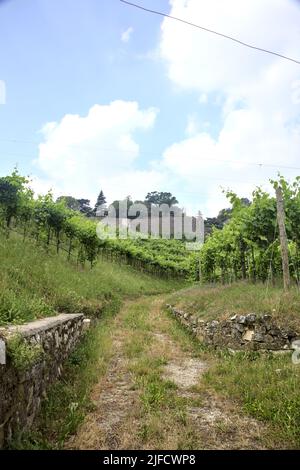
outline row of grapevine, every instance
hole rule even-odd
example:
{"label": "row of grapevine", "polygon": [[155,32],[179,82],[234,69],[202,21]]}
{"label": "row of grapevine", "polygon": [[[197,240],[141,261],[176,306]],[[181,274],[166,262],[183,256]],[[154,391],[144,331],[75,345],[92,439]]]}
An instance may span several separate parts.
{"label": "row of grapevine", "polygon": [[[25,237],[34,237],[37,242],[44,245],[47,250],[54,245],[57,253],[64,250],[68,259],[74,259],[81,265],[88,261],[92,267],[99,256],[115,262],[128,264],[136,268],[160,276],[197,279],[199,272],[199,253],[188,252],[183,241],[147,238],[98,238],[96,228],[97,221],[86,218],[80,213],[67,208],[63,201],[54,202],[51,192],[35,199],[33,192],[29,189],[27,180],[15,171],[9,176],[0,178],[0,220],[7,233],[12,229],[17,229]],[[206,239],[200,253],[200,262],[202,279],[207,282],[229,282],[241,279],[260,280],[265,281],[271,277],[275,278],[281,276],[281,257],[277,222],[275,197],[256,188],[251,204],[247,205],[233,193],[226,194],[232,205],[231,217],[222,230],[215,228]],[[290,263],[290,270],[294,279],[298,282],[300,275],[300,176],[290,185],[282,177],[277,184],[281,185],[284,196],[286,215],[286,228],[289,241]]]}
{"label": "row of grapevine", "polygon": [[129,238],[127,239],[112,239],[108,241],[106,246],[113,250],[115,256],[129,264],[135,267],[139,266],[141,267],[146,266],[148,271],[160,275],[163,273],[168,277],[189,278],[194,279],[194,271],[192,267],[195,259],[196,255],[187,251],[183,242],[179,240],[153,239],[148,238],[144,239],[140,238],[133,239]]}
{"label": "row of grapevine", "polygon": [[[207,239],[201,252],[201,269],[204,280],[210,282],[220,281],[225,282],[241,279],[259,280],[264,281],[281,277],[282,273],[280,244],[277,223],[276,198],[260,189],[256,189],[253,194],[253,199],[251,205],[244,205],[242,200],[232,193],[227,194],[233,208],[232,216],[222,230],[215,229]],[[300,272],[300,177],[296,178],[295,182],[289,184],[281,177],[278,182],[273,182],[274,189],[278,183],[282,188],[284,197],[286,216],[286,226],[289,243],[290,265],[290,270],[294,279],[298,284]]]}
{"label": "row of grapevine", "polygon": [[97,222],[84,216],[78,212],[67,208],[62,200],[55,203],[51,193],[34,198],[33,191],[29,189],[27,180],[15,171],[9,176],[0,178],[0,217],[2,225],[8,236],[11,230],[16,230],[23,235],[24,239],[28,237],[34,238],[36,242],[43,245],[48,250],[54,245],[57,253],[64,250],[69,260],[75,257],[78,263],[83,264],[88,261],[92,267],[99,256],[114,261],[131,265],[135,268],[144,270],[159,276],[188,278],[193,276],[192,265],[195,257],[186,250],[184,243],[178,240],[149,239],[133,238],[128,239],[98,238],[96,228]]}

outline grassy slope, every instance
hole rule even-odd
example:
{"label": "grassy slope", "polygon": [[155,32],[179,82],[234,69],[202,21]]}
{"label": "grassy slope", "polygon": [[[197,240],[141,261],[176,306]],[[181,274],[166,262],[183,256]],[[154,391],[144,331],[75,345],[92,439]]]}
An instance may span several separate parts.
{"label": "grassy slope", "polygon": [[[220,394],[237,401],[245,412],[256,418],[273,423],[279,431],[276,442],[283,442],[284,446],[300,448],[300,365],[292,364],[291,355],[278,356],[255,353],[239,353],[232,355],[223,351],[211,352],[212,367],[204,376],[203,386],[207,389],[212,388]],[[179,308],[199,315],[205,319],[222,318],[236,313],[240,314],[252,312],[273,314],[279,323],[293,325],[300,333],[300,293],[296,288],[285,294],[279,287],[271,287],[267,290],[265,285],[252,285],[240,283],[231,286],[207,287],[192,287],[169,296],[168,301]]]}
{"label": "grassy slope", "polygon": [[[96,315],[104,308],[103,319],[88,335],[66,365],[64,379],[53,386],[42,409],[42,423],[46,430],[35,439],[33,435],[25,445],[32,448],[53,446],[53,440],[58,447],[70,433],[74,431],[91,405],[89,394],[92,384],[104,374],[111,352],[111,314],[117,309],[121,298],[164,292],[180,287],[177,283],[160,280],[135,272],[129,268],[107,263],[99,263],[94,270],[79,270],[73,265],[66,262],[64,256],[48,255],[30,242],[24,244],[18,239],[5,240],[0,238],[0,259],[1,267],[0,290],[0,323],[27,321],[35,317],[52,314],[56,311],[81,311]],[[237,401],[246,413],[276,425],[280,432],[278,439],[283,441],[285,445],[300,448],[300,400],[299,396],[300,382],[300,366],[292,364],[290,357],[271,357],[243,353],[233,356],[220,352],[211,352],[211,369],[204,375],[203,386],[212,389]],[[300,311],[300,294],[295,289],[285,295],[281,289],[272,287],[267,291],[265,286],[257,285],[238,284],[229,287],[187,288],[176,294],[168,295],[168,302],[207,318],[218,318],[237,313],[273,313],[282,321],[299,325]],[[42,440],[47,435],[47,442]]]}
{"label": "grassy slope", "polygon": [[92,405],[90,398],[90,392],[93,385],[105,372],[112,350],[111,337],[112,333],[113,316],[118,310],[123,299],[171,291],[182,286],[182,282],[158,279],[134,270],[130,267],[99,261],[94,269],[82,269],[66,261],[65,255],[47,254],[44,249],[40,248],[30,241],[24,243],[17,237],[13,236],[8,240],[0,236],[0,264],[1,268],[0,287],[0,325],[19,323],[54,314],[59,311],[70,312],[83,312],[90,315],[100,316],[101,320],[90,330],[65,365],[63,380],[57,381],[50,389],[47,398],[43,403],[40,418],[42,433],[39,428],[21,443],[18,439],[11,445],[15,448],[44,448],[59,447],[68,435],[74,431]]}
{"label": "grassy slope", "polygon": [[44,249],[37,246],[31,241],[23,243],[20,238],[12,237],[9,241],[0,236],[0,264],[1,268],[0,287],[0,325],[12,323],[20,323],[45,316],[53,315],[57,312],[82,312],[88,315],[98,315],[102,310],[112,299],[116,300],[125,297],[134,297],[141,294],[151,294],[165,292],[179,286],[179,283],[154,278],[148,275],[135,271],[130,267],[99,261],[94,269],[87,268],[81,269],[66,261],[65,254],[58,256],[54,254],[47,254]]}
{"label": "grassy slope", "polygon": [[190,313],[198,315],[205,320],[225,318],[234,314],[245,314],[254,312],[258,314],[272,314],[280,322],[289,322],[289,325],[300,326],[300,291],[295,287],[289,293],[284,293],[282,289],[278,287],[267,286],[263,284],[236,283],[229,286],[203,287],[195,286],[189,287],[171,295],[168,302]]}
{"label": "grassy slope", "polygon": [[290,356],[271,356],[255,354],[247,354],[239,353],[233,356],[224,354],[215,359],[214,365],[204,376],[203,387],[212,388],[220,394],[238,402],[245,413],[258,419],[276,425],[278,431],[275,439],[279,445],[289,448],[300,448],[300,366],[292,363]]}

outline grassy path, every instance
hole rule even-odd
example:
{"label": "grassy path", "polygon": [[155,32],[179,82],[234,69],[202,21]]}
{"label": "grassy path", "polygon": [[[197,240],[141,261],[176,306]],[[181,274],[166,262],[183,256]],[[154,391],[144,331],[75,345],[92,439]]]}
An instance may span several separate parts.
{"label": "grassy path", "polygon": [[106,372],[94,388],[92,394],[93,407],[75,434],[65,444],[65,448],[72,449],[259,449],[268,448],[268,428],[261,423],[240,413],[235,403],[225,399],[206,389],[203,382],[203,375],[211,366],[213,357],[193,341],[162,308],[164,301],[163,295],[127,302],[114,320],[109,332],[112,352]]}

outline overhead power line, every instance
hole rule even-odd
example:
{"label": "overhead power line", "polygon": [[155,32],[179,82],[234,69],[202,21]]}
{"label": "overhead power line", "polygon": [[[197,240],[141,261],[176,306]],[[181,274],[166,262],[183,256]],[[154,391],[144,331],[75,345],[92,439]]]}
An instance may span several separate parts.
{"label": "overhead power line", "polygon": [[273,51],[255,46],[244,42],[238,39],[222,33],[216,31],[193,23],[171,15],[158,11],[150,9],[134,3],[130,2],[126,0],[120,0],[121,3],[137,8],[144,11],[174,20],[181,22],[188,25],[205,31],[222,37],[237,43],[243,46],[262,52],[276,56],[286,60],[291,61],[299,65],[300,65],[300,61],[295,59]]}
{"label": "overhead power line", "polygon": [[[209,161],[216,164],[222,163],[229,164],[240,164],[252,166],[256,166],[262,168],[270,168],[292,170],[300,171],[300,167],[296,166],[289,165],[285,165],[284,163],[273,164],[264,162],[254,161],[241,161],[230,159],[213,159],[205,157],[201,157],[201,160],[205,161]],[[111,152],[116,154],[125,153],[131,153],[131,150],[112,148],[94,145],[76,144],[69,144],[68,147],[75,147],[86,151],[95,150],[99,150],[107,152]],[[44,142],[31,140],[5,139],[0,138],[0,143],[3,142],[19,144],[22,143],[38,145]],[[31,158],[31,156],[26,154],[13,153],[0,150],[0,154],[4,152],[6,156],[18,157],[22,158]],[[143,155],[151,157],[157,157],[162,156],[157,153],[150,152],[141,150],[143,151],[139,151],[139,155]]]}

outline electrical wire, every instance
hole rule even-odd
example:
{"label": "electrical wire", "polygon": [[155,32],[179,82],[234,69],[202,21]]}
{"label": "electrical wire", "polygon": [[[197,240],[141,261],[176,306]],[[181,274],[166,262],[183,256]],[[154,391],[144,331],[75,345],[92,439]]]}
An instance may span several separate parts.
{"label": "electrical wire", "polygon": [[121,3],[137,8],[144,11],[178,21],[188,25],[205,31],[222,37],[237,43],[240,45],[265,53],[270,54],[295,63],[300,65],[300,61],[296,59],[292,58],[276,52],[246,43],[238,39],[233,37],[199,25],[193,23],[182,19],[177,17],[175,17],[165,13],[147,8],[137,4],[130,2],[126,0],[120,0]]}

